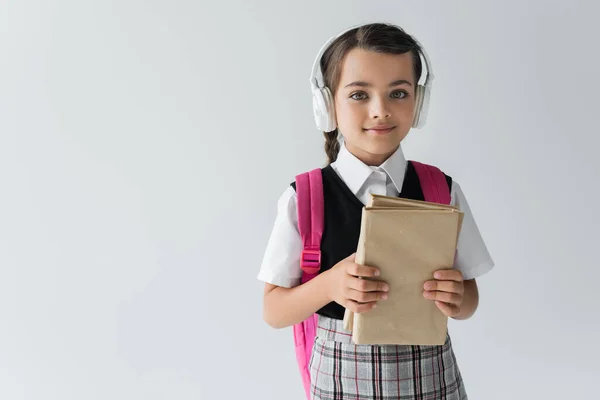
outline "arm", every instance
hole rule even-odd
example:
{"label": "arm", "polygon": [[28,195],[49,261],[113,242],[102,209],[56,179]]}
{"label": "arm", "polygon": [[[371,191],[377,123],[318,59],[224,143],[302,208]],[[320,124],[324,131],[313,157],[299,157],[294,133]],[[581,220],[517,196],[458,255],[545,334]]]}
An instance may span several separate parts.
{"label": "arm", "polygon": [[389,287],[385,282],[378,280],[359,279],[359,277],[366,277],[373,278],[379,275],[378,269],[372,267],[355,264],[355,253],[337,264],[332,268],[318,275],[310,281],[292,288],[284,288],[266,282],[264,292],[263,319],[273,328],[282,328],[302,322],[325,305],[333,301],[354,312],[359,313],[371,310],[379,300],[387,298]]}
{"label": "arm", "polygon": [[263,310],[263,318],[270,326],[277,329],[286,327],[300,322],[308,318],[315,312],[327,304],[331,301],[327,293],[327,271],[307,282],[293,288],[286,288],[273,285],[269,283],[265,283]]}

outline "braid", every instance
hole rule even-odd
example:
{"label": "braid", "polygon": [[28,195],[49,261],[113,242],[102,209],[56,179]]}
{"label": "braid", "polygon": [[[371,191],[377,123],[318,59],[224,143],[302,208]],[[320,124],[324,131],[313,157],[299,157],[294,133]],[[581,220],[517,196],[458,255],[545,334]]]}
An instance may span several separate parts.
{"label": "braid", "polygon": [[340,150],[340,144],[338,140],[338,130],[336,129],[330,132],[324,132],[325,140],[325,144],[324,148],[328,159],[328,164],[333,163],[337,158],[338,154]]}

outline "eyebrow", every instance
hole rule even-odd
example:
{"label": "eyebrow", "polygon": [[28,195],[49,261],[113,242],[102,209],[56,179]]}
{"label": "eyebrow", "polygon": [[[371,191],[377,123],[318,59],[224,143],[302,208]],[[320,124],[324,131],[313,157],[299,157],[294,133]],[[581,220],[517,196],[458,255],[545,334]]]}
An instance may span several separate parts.
{"label": "eyebrow", "polygon": [[[355,81],[345,86],[345,88],[353,86],[364,87],[370,87],[373,85],[369,83],[362,81]],[[409,81],[402,79],[394,81],[393,82],[389,84],[389,87],[397,86],[399,85],[406,84],[410,86],[412,86],[412,85]]]}

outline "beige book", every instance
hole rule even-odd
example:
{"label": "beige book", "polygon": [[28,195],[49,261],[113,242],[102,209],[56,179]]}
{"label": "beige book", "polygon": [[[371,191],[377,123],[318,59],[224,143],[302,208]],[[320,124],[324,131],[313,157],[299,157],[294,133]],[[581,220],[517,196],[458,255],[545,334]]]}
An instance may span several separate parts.
{"label": "beige book", "polygon": [[456,206],[442,204],[410,199],[372,194],[368,201],[366,207],[400,207],[398,206],[411,207],[421,209],[457,210],[458,212],[458,207]]}
{"label": "beige book", "polygon": [[390,286],[389,299],[378,302],[378,307],[366,313],[355,314],[347,310],[344,319],[344,327],[353,332],[353,341],[357,344],[443,344],[446,337],[447,319],[432,301],[423,297],[423,283],[433,278],[433,272],[439,269],[452,268],[463,215],[456,207],[383,196],[373,196],[367,207],[363,209],[361,232],[356,257],[356,263],[378,267],[381,271],[380,279],[386,281]]}
{"label": "beige book", "polygon": [[[426,209],[449,210],[459,212],[459,223],[457,229],[457,243],[462,225],[464,215],[465,214],[459,211],[458,207],[454,206],[402,198],[371,194],[366,206],[368,209],[373,208],[378,208],[382,207],[386,208],[403,209]],[[353,321],[354,313],[346,308],[343,320],[343,325],[345,330],[352,331],[353,327]]]}

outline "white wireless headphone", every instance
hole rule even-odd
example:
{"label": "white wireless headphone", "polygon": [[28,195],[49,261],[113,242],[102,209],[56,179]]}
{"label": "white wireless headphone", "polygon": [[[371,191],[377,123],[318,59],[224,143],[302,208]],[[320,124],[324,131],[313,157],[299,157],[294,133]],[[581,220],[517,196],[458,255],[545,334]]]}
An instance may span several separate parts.
{"label": "white wireless headphone", "polygon": [[[325,85],[322,70],[321,72],[320,62],[324,52],[333,41],[347,32],[363,25],[361,24],[347,29],[330,39],[323,45],[314,62],[311,74],[310,81],[313,98],[313,110],[316,124],[319,131],[330,132],[336,129],[336,122],[332,91]],[[427,74],[421,73],[416,89],[415,112],[412,126],[415,128],[422,128],[426,121],[432,82],[434,77],[428,57],[424,49],[417,40],[413,38],[421,49],[421,55],[426,67]],[[426,79],[422,83],[424,74]]]}

